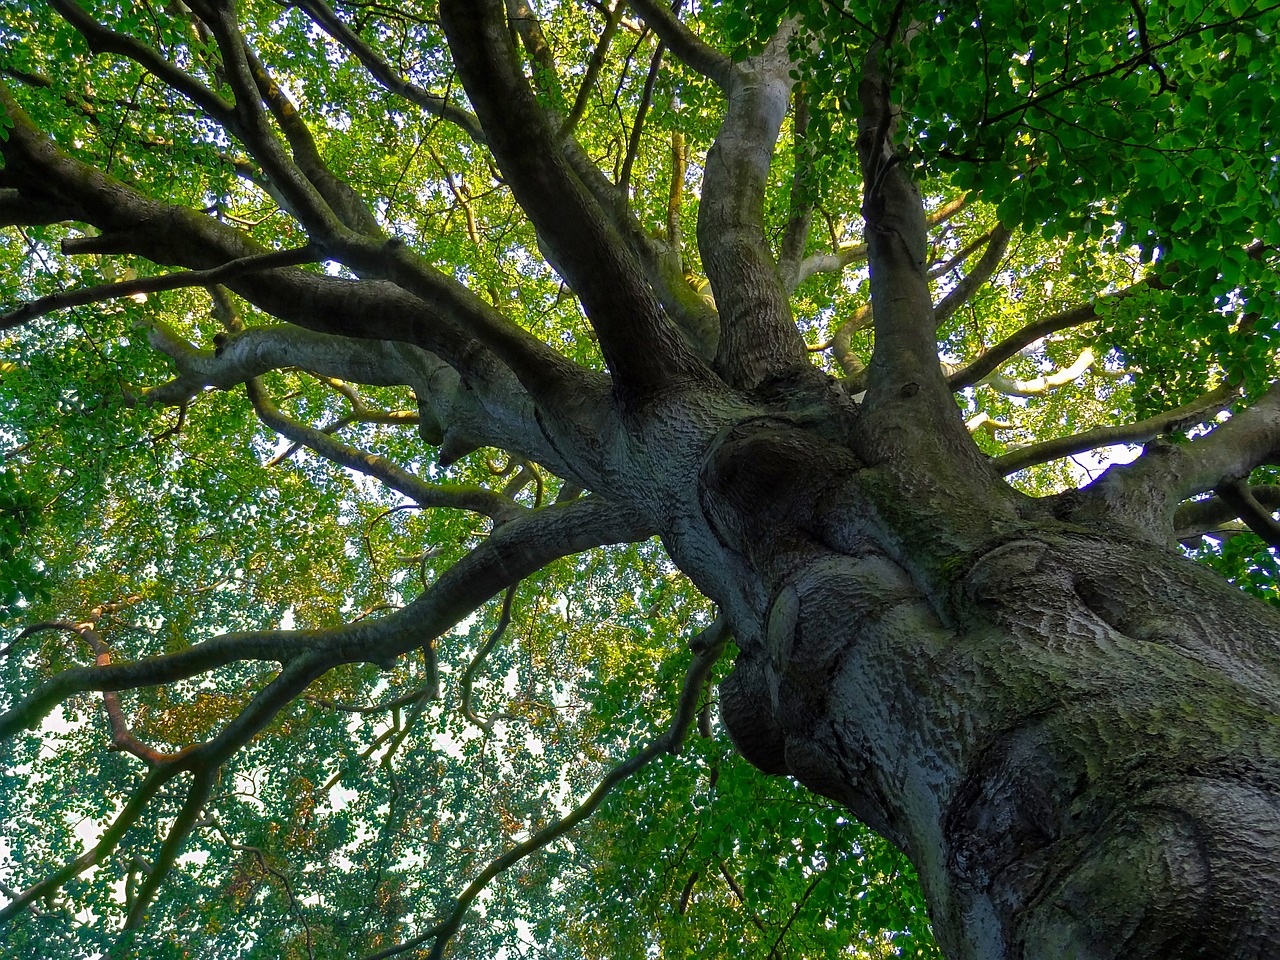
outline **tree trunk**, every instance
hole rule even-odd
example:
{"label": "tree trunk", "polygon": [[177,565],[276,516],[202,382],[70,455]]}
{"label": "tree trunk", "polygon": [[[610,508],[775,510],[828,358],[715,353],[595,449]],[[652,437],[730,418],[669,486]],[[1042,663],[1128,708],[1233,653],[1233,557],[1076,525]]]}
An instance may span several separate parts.
{"label": "tree trunk", "polygon": [[939,943],[949,958],[1259,958],[1280,956],[1280,615],[1190,562],[1164,548],[1048,519],[1024,522],[939,561],[935,544],[872,522],[837,543],[790,551],[754,643],[748,626],[740,659],[722,691],[723,719],[745,755],[764,770],[788,773],[839,803],[902,847],[919,869]]}

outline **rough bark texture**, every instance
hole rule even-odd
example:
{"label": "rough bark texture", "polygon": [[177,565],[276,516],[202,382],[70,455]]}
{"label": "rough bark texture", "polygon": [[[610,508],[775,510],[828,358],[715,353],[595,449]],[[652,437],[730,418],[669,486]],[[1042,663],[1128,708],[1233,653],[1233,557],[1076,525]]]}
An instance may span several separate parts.
{"label": "rough bark texture", "polygon": [[[758,58],[736,65],[697,42],[661,4],[636,3],[675,52],[727,90],[727,119],[708,159],[699,240],[720,308],[720,340],[710,362],[687,344],[646,267],[654,255],[622,215],[529,88],[499,0],[444,0],[440,12],[457,68],[494,158],[537,228],[549,258],[576,289],[600,341],[611,377],[580,369],[402,247],[347,228],[309,178],[328,183],[328,172],[289,162],[276,140],[226,120],[251,151],[292,174],[311,240],[367,278],[353,283],[285,267],[236,279],[237,294],[312,333],[268,328],[239,334],[213,357],[158,333],[152,341],[177,359],[181,375],[152,398],[176,403],[208,385],[228,387],[289,363],[374,383],[412,383],[444,462],[482,443],[499,444],[592,491],[591,499],[511,524],[401,620],[435,635],[539,564],[597,543],[659,533],[673,559],[722,610],[742,652],[721,693],[724,722],[745,758],[767,772],[790,774],[894,840],[919,867],[940,944],[952,960],[1266,958],[1280,946],[1280,616],[1170,550],[1176,505],[1274,458],[1280,426],[1278,393],[1196,442],[1173,451],[1159,447],[1081,491],[1036,502],[1014,491],[968,437],[939,362],[925,259],[926,219],[920,195],[896,153],[888,86],[868,57],[859,136],[876,345],[863,404],[807,363],[763,229],[762,204],[772,149],[791,96],[786,29]],[[233,228],[150,199],[61,152],[7,96],[3,223],[72,216],[105,232],[120,249],[198,270],[264,252]],[[339,631],[308,655],[322,667],[401,654],[422,637],[388,628]],[[128,687],[129,665],[64,674],[63,686],[39,691],[12,723],[30,723],[70,690]],[[262,657],[294,656],[298,637],[272,634]]]}

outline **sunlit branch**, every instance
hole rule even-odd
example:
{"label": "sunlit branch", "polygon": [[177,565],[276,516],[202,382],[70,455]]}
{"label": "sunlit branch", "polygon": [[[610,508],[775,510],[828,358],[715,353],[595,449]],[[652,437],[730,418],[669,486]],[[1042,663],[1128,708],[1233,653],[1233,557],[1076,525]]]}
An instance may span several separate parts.
{"label": "sunlit branch", "polygon": [[1167,412],[1132,423],[1098,427],[1084,432],[1026,446],[996,458],[995,464],[1002,474],[1007,475],[1030,466],[1078,454],[1108,445],[1144,443],[1160,436],[1183,431],[1209,420],[1231,405],[1238,398],[1238,390],[1224,385],[1197,399]]}
{"label": "sunlit branch", "polygon": [[668,192],[667,215],[667,241],[679,256],[683,250],[683,234],[681,222],[681,212],[687,163],[687,150],[683,134],[677,130],[673,130],[670,139],[671,172]]}
{"label": "sunlit branch", "polygon": [[855,333],[868,327],[874,322],[874,311],[871,304],[867,304],[852,312],[837,328],[831,340],[830,347],[832,355],[847,378],[856,383],[859,388],[865,388],[865,366],[852,350],[852,339]]}
{"label": "sunlit branch", "polygon": [[[165,275],[103,284],[41,297],[0,316],[0,330],[9,329],[59,310],[121,298],[226,282],[253,272],[316,262],[319,258],[319,250],[308,245],[297,249],[245,256],[210,269],[185,271]],[[75,252],[75,242],[68,242],[69,252]]]}
{"label": "sunlit branch", "polygon": [[704,42],[683,24],[671,7],[662,0],[628,0],[628,6],[645,22],[680,61],[722,87],[728,84],[732,66],[730,58]]}
{"label": "sunlit branch", "polygon": [[705,681],[728,641],[728,628],[723,619],[718,619],[689,642],[695,654],[687,671],[672,720],[667,730],[653,739],[642,749],[611,769],[588,796],[575,808],[563,817],[547,825],[488,865],[457,898],[453,909],[444,920],[424,933],[406,942],[368,956],[364,960],[385,960],[433,941],[430,960],[441,960],[449,940],[455,935],[475,899],[493,879],[526,857],[544,848],[590,817],[617,785],[643,768],[660,754],[678,752],[696,716],[698,704]]}
{"label": "sunlit branch", "polygon": [[335,176],[321,157],[313,136],[296,107],[272,77],[242,36],[241,45],[252,76],[263,99],[290,146],[296,166],[315,187],[331,209],[350,229],[375,239],[385,239],[385,234],[369,206],[348,183]]}
{"label": "sunlit branch", "polygon": [[1112,467],[1080,492],[1078,512],[1112,514],[1122,523],[1143,527],[1162,540],[1171,538],[1177,504],[1186,498],[1213,490],[1249,475],[1253,468],[1280,459],[1280,385],[1274,384],[1263,395],[1206,434],[1186,443],[1151,443],[1137,460]]}
{"label": "sunlit branch", "polygon": [[[834,252],[818,252],[805,257],[796,269],[795,278],[795,286],[817,273],[839,272],[850,266],[865,262],[868,255],[868,245],[864,242],[839,245]],[[926,225],[931,228],[938,226],[946,222],[967,206],[970,201],[966,196],[940,206],[926,217]],[[975,248],[986,240],[985,236],[982,240],[975,242]],[[933,279],[933,270],[929,277]]]}
{"label": "sunlit branch", "polygon": [[1072,363],[1054,373],[1027,380],[1016,380],[993,374],[985,378],[982,383],[1004,395],[1023,397],[1042,395],[1076,380],[1087,372],[1096,362],[1096,356],[1091,348],[1085,348]]}
{"label": "sunlit branch", "polygon": [[717,864],[717,869],[741,907],[747,912],[748,917],[761,933],[767,933],[765,924],[755,911],[750,908],[746,893],[724,859],[718,859]]}
{"label": "sunlit branch", "polygon": [[444,97],[432,93],[401,77],[384,58],[343,22],[329,6],[320,0],[294,0],[294,4],[307,13],[313,21],[361,62],[372,77],[389,91],[418,106],[431,115],[450,122],[462,129],[475,143],[484,144],[485,136],[474,116],[450,102]]}
{"label": "sunlit branch", "polygon": [[[413,426],[421,423],[421,418],[419,414],[404,410],[388,411],[379,411],[365,409],[344,416],[319,428],[320,432],[326,435],[332,435],[349,426],[356,424],[378,424],[398,426]],[[289,447],[263,464],[268,468],[277,466],[288,460],[304,446],[298,442],[292,442]]]}
{"label": "sunlit branch", "polygon": [[504,0],[508,24],[518,36],[534,68],[534,83],[540,89],[555,96],[562,93],[555,58],[537,16],[526,0]]}
{"label": "sunlit branch", "polygon": [[996,420],[988,413],[984,411],[966,420],[966,427],[972,434],[981,430],[993,434],[998,430],[1015,428],[1016,424],[1009,422]]}
{"label": "sunlit branch", "polygon": [[[1027,325],[984,352],[978,357],[948,376],[948,384],[952,390],[959,390],[978,383],[1031,344],[1056,332],[1096,321],[1100,316],[1096,303],[1087,303],[1074,306]],[[1099,302],[1115,303],[1145,290],[1158,288],[1156,282],[1148,278],[1101,298]]]}

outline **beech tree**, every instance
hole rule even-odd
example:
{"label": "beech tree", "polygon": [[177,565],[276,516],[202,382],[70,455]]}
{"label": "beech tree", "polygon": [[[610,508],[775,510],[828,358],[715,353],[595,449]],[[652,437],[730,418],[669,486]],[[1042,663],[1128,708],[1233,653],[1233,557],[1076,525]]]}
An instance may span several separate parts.
{"label": "beech tree", "polygon": [[1277,377],[1280,6],[1266,3],[761,0],[744,4],[647,0],[172,0],[7,0],[0,15],[1,594],[6,607],[0,735],[0,921],[6,956],[713,956],[1025,958],[1271,958],[1280,942],[1280,623],[1276,610],[1280,437]]}

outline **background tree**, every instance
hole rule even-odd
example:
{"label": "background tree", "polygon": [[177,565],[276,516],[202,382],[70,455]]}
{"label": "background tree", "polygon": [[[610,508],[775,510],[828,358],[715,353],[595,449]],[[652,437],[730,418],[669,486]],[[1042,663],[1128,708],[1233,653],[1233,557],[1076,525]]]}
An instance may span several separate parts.
{"label": "background tree", "polygon": [[[182,0],[168,5],[36,0],[0,12],[0,257],[4,257],[0,591],[13,627],[1,651],[4,948],[15,955],[386,957],[398,955],[731,956],[1266,957],[1280,939],[1280,652],[1274,594],[1280,389],[1274,387],[1280,187],[1274,44],[1280,7],[1265,5],[765,2],[750,5],[464,0],[411,4]],[[1138,456],[1123,466],[1077,457],[1118,443]]]}

